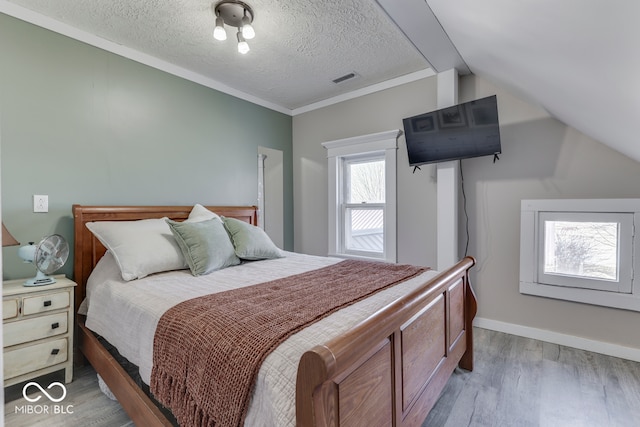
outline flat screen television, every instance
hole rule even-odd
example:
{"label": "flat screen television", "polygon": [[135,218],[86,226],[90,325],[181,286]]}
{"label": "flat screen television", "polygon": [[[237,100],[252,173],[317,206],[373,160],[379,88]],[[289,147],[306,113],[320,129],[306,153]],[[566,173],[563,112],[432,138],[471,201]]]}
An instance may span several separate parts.
{"label": "flat screen television", "polygon": [[501,153],[501,145],[497,106],[497,96],[488,97],[419,115],[403,119],[405,136],[410,166],[416,166],[424,164],[490,155],[496,155]]}

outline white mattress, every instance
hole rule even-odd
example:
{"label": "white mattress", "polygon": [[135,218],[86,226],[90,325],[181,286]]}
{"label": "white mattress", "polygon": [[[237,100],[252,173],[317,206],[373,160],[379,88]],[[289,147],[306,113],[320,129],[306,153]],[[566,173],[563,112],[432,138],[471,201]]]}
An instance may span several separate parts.
{"label": "white mattress", "polygon": [[[123,281],[113,257],[108,253],[98,263],[87,284],[87,298],[80,309],[87,314],[86,326],[103,337],[118,349],[121,354],[131,362],[139,366],[142,380],[149,384],[152,367],[153,338],[156,326],[163,313],[174,305],[191,298],[259,283],[319,268],[339,262],[340,259],[310,256],[287,252],[285,258],[247,263],[221,270],[206,276],[194,277],[186,270],[158,274],[128,282]],[[427,271],[421,275],[379,293],[369,298],[337,312],[295,334],[285,341],[265,359],[258,376],[245,424],[249,426],[295,426],[295,382],[298,362],[303,353],[314,346],[326,342],[359,323],[378,310],[435,275],[435,271]]]}

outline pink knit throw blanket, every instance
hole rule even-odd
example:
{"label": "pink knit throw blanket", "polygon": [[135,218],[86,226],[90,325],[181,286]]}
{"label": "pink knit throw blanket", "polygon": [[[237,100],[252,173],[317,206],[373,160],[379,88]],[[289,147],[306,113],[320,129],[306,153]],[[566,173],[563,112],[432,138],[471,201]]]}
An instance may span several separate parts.
{"label": "pink knit throw blanket", "polygon": [[153,367],[151,378],[151,391],[160,402],[171,410],[182,427],[195,426],[239,426],[243,424],[258,371],[263,361],[273,349],[294,333],[340,309],[363,299],[388,287],[420,274],[425,268],[412,266],[349,260],[331,266],[257,285],[209,295],[185,301],[169,309],[160,319],[154,338]]}

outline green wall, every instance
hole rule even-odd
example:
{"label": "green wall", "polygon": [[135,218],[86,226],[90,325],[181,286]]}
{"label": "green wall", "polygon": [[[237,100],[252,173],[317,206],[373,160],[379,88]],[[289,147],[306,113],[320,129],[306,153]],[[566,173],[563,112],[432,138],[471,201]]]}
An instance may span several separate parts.
{"label": "green wall", "polygon": [[[145,205],[168,204],[195,204],[253,205],[257,203],[257,148],[261,146],[284,151],[285,249],[293,249],[292,152],[291,117],[202,86],[7,16],[0,14],[0,103],[2,220],[20,242],[39,241],[44,235],[60,233],[72,244],[73,238],[72,204],[130,204]],[[4,248],[4,280],[35,275],[35,267],[23,264],[17,257],[17,247]],[[35,193],[49,195],[49,213],[33,213],[32,197]],[[61,271],[71,276],[73,263],[70,259]]]}

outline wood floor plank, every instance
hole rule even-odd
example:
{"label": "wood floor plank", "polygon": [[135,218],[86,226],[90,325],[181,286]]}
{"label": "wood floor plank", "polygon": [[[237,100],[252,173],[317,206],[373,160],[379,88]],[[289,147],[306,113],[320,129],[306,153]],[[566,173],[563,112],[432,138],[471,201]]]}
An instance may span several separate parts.
{"label": "wood floor plank", "polygon": [[[629,417],[635,420],[640,420],[640,387],[637,385],[640,378],[640,363],[637,363],[622,359],[614,359],[610,366],[614,375],[617,379],[629,412]],[[617,414],[619,418],[621,414]]]}
{"label": "wood floor plank", "polygon": [[496,422],[497,409],[500,396],[500,390],[493,387],[477,384],[470,385],[466,383],[454,405],[452,405],[450,411],[443,414],[444,422],[436,422],[433,416],[428,418],[424,425],[435,426],[455,427],[464,426],[491,425],[497,425]]}
{"label": "wood floor plank", "polygon": [[542,367],[542,347],[540,342],[520,337],[507,338],[512,344],[506,355],[504,366],[495,365],[494,368],[504,371],[504,378],[500,388],[500,392],[496,415],[496,425],[529,426],[533,427],[539,425],[539,413],[536,409],[539,405],[541,371]]}

